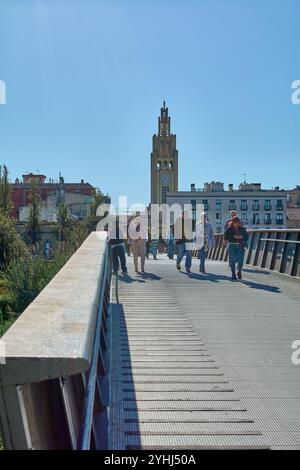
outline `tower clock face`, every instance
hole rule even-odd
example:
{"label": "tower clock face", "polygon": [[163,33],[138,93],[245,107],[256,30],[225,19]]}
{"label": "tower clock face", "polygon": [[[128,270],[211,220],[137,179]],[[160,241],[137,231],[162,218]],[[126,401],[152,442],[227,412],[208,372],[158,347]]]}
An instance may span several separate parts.
{"label": "tower clock face", "polygon": [[169,180],[168,176],[164,175],[162,176],[161,177],[161,184],[167,185],[169,181]]}

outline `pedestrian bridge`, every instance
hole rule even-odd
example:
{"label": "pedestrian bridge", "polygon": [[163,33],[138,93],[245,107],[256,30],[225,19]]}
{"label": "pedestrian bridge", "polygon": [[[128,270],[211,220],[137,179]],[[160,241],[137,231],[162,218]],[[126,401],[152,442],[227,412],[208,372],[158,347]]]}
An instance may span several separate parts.
{"label": "pedestrian bridge", "polygon": [[293,342],[300,339],[299,231],[253,231],[242,282],[233,284],[221,236],[210,254],[205,275],[198,272],[198,260],[194,258],[191,274],[176,271],[175,263],[162,254],[156,260],[147,260],[145,274],[134,274],[132,258],[127,258],[129,269],[128,276],[111,277],[105,234],[93,233],[58,274],[2,338],[6,348],[6,364],[1,365],[0,414],[5,446],[10,449],[90,449],[172,449],[243,448],[300,449],[300,366],[292,362]]}

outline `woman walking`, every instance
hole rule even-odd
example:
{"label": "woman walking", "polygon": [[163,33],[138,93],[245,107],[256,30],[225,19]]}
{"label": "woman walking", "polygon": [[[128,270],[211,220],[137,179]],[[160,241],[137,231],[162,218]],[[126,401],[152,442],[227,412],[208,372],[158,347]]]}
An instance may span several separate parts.
{"label": "woman walking", "polygon": [[174,230],[174,225],[172,225],[171,224],[170,229],[167,235],[167,254],[168,258],[172,260],[174,256],[175,249]]}
{"label": "woman walking", "polygon": [[200,216],[200,221],[196,225],[196,241],[199,245],[198,254],[198,258],[200,261],[199,271],[204,274],[206,273],[205,268],[205,264],[206,254],[209,249],[213,248],[214,244],[214,234],[213,230],[212,225],[207,219],[207,215],[204,211]]}
{"label": "woman walking", "polygon": [[148,238],[148,232],[146,224],[142,217],[139,215],[129,223],[129,236],[131,240],[131,249],[133,254],[135,271],[137,273],[139,272],[138,267],[138,258],[140,257],[141,268],[141,272],[145,272],[144,268],[145,268],[146,247],[146,243]]}
{"label": "woman walking", "polygon": [[[224,239],[229,242],[228,251],[231,271],[232,273],[232,281],[237,281],[242,279],[242,270],[244,259],[245,250],[249,236],[246,230],[242,225],[241,221],[238,217],[234,217],[226,230],[224,235]],[[236,271],[236,264],[237,266],[237,274]]]}

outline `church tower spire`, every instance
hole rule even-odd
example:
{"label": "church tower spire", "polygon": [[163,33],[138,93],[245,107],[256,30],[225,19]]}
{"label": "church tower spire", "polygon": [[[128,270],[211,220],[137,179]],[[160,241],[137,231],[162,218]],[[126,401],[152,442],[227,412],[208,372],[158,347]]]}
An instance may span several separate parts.
{"label": "church tower spire", "polygon": [[178,152],[176,148],[176,135],[171,134],[171,119],[168,113],[168,108],[163,100],[163,105],[160,110],[160,115],[158,118],[158,134],[153,135],[151,159],[151,203],[161,204],[166,202],[166,195],[168,191],[178,191]]}

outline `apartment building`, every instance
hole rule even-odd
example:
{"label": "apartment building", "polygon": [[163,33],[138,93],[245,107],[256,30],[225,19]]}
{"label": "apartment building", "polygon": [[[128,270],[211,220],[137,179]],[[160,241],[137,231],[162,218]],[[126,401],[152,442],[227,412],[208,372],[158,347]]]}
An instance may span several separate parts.
{"label": "apartment building", "polygon": [[230,210],[236,210],[246,228],[286,228],[287,210],[287,192],[276,187],[273,189],[262,189],[261,183],[241,183],[237,189],[234,189],[233,185],[229,183],[227,191],[224,188],[224,183],[214,181],[210,183],[205,183],[204,188],[198,189],[192,183],[190,191],[167,192],[167,203],[170,207],[174,204],[180,204],[182,208],[189,203],[192,207],[193,218],[196,218],[196,204],[203,204],[204,208],[208,215],[208,218],[212,224],[215,232],[220,233],[223,231],[225,223],[229,217]]}

